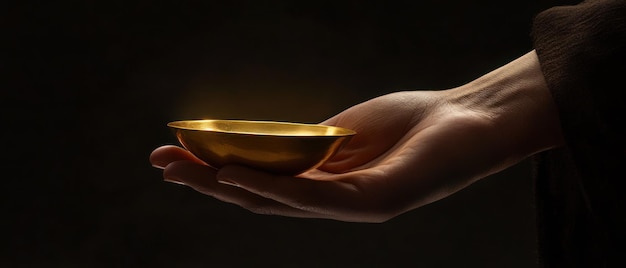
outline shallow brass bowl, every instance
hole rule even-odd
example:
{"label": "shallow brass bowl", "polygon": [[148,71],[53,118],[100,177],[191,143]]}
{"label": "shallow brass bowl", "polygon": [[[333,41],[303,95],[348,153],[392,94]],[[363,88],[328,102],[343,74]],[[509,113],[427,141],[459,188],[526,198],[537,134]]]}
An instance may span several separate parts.
{"label": "shallow brass bowl", "polygon": [[264,121],[224,120],[186,120],[171,122],[167,124],[174,132],[178,140],[186,149],[209,165],[218,168],[230,164],[237,164],[267,171],[273,173],[287,175],[296,175],[320,166],[337,152],[339,148],[357,133],[348,129],[338,127],[310,124]]}

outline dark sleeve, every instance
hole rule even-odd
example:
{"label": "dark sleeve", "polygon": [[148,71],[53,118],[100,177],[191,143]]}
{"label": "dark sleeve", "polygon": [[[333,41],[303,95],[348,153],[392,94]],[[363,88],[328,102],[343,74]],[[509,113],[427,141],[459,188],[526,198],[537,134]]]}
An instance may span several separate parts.
{"label": "dark sleeve", "polygon": [[583,2],[574,6],[555,7],[539,14],[535,19],[533,27],[533,41],[545,77],[557,107],[567,146],[538,155],[536,189],[538,214],[539,248],[542,261],[549,267],[615,267],[626,263],[626,255],[622,249],[626,247],[626,142],[623,111],[626,107],[624,95],[626,87],[626,0],[597,0]]}
{"label": "dark sleeve", "polygon": [[[625,87],[624,78],[625,73],[626,15],[626,0],[600,0],[598,1],[587,1],[575,6],[553,8],[543,12],[536,17],[533,29],[534,43],[545,75],[559,109],[564,128],[568,141],[575,142],[579,141],[590,142],[595,139],[605,139],[607,135],[624,133],[622,113],[616,109],[625,103],[622,98]],[[616,130],[622,133],[613,132]]]}

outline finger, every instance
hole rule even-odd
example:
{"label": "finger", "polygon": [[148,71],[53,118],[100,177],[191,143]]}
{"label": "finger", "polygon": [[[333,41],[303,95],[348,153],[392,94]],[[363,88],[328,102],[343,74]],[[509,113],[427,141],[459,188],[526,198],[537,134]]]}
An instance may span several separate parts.
{"label": "finger", "polygon": [[242,188],[220,183],[216,179],[216,171],[212,168],[208,166],[199,164],[189,161],[177,161],[168,165],[164,171],[164,176],[166,180],[186,185],[199,192],[225,202],[237,205],[257,214],[276,215],[304,218],[327,218],[326,216],[294,208],[270,199],[265,198],[250,192]]}
{"label": "finger", "polygon": [[362,211],[359,206],[368,204],[362,200],[359,189],[352,184],[345,182],[339,179],[345,174],[338,175],[334,175],[338,180],[309,179],[284,176],[277,176],[267,173],[239,166],[226,166],[218,171],[217,176],[217,180],[227,183],[239,186],[251,192],[287,205],[294,208],[322,215],[333,215],[334,218],[339,219],[343,217],[351,217],[355,212]]}
{"label": "finger", "polygon": [[204,164],[204,162],[199,159],[192,154],[188,151],[180,147],[172,145],[166,145],[158,148],[153,151],[149,157],[151,164],[155,167],[163,169],[169,164],[173,162],[178,161],[184,160],[189,161],[200,164]]}

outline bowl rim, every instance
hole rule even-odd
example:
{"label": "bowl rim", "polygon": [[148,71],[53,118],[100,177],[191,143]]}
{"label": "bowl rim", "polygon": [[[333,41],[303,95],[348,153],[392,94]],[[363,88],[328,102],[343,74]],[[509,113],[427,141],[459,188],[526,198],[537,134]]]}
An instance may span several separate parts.
{"label": "bowl rim", "polygon": [[[188,120],[177,120],[168,122],[167,126],[174,129],[190,131],[209,132],[246,135],[265,136],[295,137],[343,137],[355,135],[357,132],[351,129],[335,126],[318,124],[282,121],[260,120],[223,119],[190,119]],[[269,133],[256,133],[240,131],[228,131],[216,129],[208,130],[182,126],[177,124],[188,122],[210,122],[208,121],[220,122],[218,121],[229,122],[263,124],[274,124],[309,127],[337,129],[341,133],[331,134],[298,135],[291,134]]]}

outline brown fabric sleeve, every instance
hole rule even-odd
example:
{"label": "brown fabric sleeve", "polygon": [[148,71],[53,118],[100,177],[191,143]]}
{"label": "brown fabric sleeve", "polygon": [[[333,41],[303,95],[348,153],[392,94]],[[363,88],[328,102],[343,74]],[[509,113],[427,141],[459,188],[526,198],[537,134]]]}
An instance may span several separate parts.
{"label": "brown fabric sleeve", "polygon": [[539,154],[538,175],[536,185],[539,231],[540,254],[547,267],[616,267],[626,263],[626,256],[620,251],[626,244],[626,152],[623,110],[626,106],[623,95],[626,88],[626,0],[597,0],[584,2],[575,6],[556,7],[540,13],[535,19],[533,27],[534,46],[541,62],[541,67],[558,109],[562,127],[567,143],[567,147]]}
{"label": "brown fabric sleeve", "polygon": [[569,142],[576,143],[582,142],[594,144],[609,137],[614,138],[614,134],[624,133],[624,126],[621,111],[624,107],[623,94],[626,89],[626,18],[626,0],[598,0],[596,1],[586,1],[576,6],[556,7],[543,12],[536,17],[533,28],[534,44],[540,60],[544,74],[558,106],[566,137]]}

